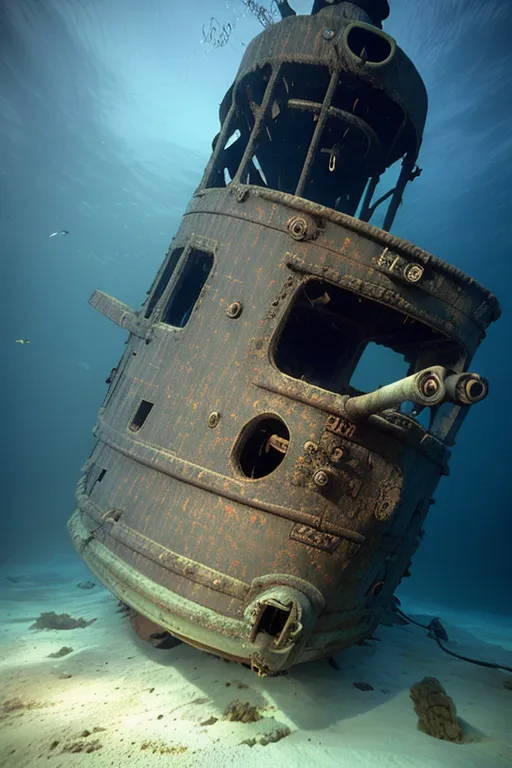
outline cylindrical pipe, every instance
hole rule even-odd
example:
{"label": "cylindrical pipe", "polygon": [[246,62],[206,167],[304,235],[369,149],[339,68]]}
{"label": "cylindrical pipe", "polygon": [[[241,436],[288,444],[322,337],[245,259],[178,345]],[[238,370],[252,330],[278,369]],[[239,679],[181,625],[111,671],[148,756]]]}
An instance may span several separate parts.
{"label": "cylindrical pipe", "polygon": [[390,408],[396,407],[406,401],[411,401],[419,405],[426,406],[436,405],[445,399],[446,391],[443,381],[447,372],[442,366],[433,366],[367,394],[346,398],[345,407],[348,417],[353,420],[362,419]]}
{"label": "cylindrical pipe", "polygon": [[457,374],[451,372],[441,366],[434,366],[366,394],[347,398],[345,402],[345,409],[348,417],[353,420],[362,419],[390,408],[394,408],[407,401],[411,401],[418,405],[425,407],[438,405],[443,402],[450,402],[460,405],[472,405],[484,399],[488,393],[488,385],[487,380],[475,373],[466,372]]}
{"label": "cylindrical pipe", "polygon": [[455,403],[463,405],[472,405],[484,399],[488,393],[488,384],[487,380],[477,374],[465,372],[460,374],[454,374],[447,376],[444,382],[447,393],[447,399]]}

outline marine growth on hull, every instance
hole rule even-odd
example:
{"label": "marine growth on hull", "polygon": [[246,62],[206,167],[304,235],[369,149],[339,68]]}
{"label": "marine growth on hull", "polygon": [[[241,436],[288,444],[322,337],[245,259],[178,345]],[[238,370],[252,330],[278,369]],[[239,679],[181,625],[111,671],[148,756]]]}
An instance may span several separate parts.
{"label": "marine growth on hull", "polygon": [[[426,90],[416,68],[381,26],[389,12],[386,0],[329,3],[317,0],[310,14],[297,15],[287,3],[280,3],[284,19],[268,26],[247,47],[238,72],[220,107],[220,126],[207,167],[143,305],[138,311],[97,290],[89,303],[129,334],[124,354],[107,379],[109,387],[95,427],[96,442],[77,488],[78,507],[68,525],[76,548],[100,581],[145,620],[199,648],[250,665],[259,674],[274,674],[303,661],[327,656],[370,635],[391,607],[394,592],[410,567],[440,475],[447,474],[451,445],[470,408],[487,396],[487,381],[471,369],[471,359],[500,310],[494,295],[459,270],[389,232],[406,188],[421,172],[417,165],[427,110]],[[393,165],[398,168],[396,185],[380,194],[382,175]],[[382,229],[370,223],[377,209],[384,219]]]}

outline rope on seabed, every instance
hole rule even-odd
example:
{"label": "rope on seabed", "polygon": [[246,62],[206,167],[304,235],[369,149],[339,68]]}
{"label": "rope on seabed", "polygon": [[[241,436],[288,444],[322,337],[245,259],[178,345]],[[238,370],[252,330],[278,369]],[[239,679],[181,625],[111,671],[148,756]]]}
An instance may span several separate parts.
{"label": "rope on seabed", "polygon": [[496,663],[473,659],[454,652],[446,648],[442,643],[438,635],[437,631],[433,628],[432,624],[436,619],[432,620],[429,625],[425,625],[418,622],[408,616],[400,609],[397,606],[395,609],[397,614],[407,621],[429,631],[429,637],[432,637],[443,651],[450,655],[467,662],[484,667],[499,669],[501,669],[512,673],[512,667],[501,665]]}

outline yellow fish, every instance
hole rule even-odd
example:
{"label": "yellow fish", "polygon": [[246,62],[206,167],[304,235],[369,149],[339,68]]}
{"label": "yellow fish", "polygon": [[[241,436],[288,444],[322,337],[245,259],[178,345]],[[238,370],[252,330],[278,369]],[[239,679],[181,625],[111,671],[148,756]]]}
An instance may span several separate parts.
{"label": "yellow fish", "polygon": [[24,339],[17,339],[16,338],[15,343],[22,344],[29,344],[31,343],[30,340]]}

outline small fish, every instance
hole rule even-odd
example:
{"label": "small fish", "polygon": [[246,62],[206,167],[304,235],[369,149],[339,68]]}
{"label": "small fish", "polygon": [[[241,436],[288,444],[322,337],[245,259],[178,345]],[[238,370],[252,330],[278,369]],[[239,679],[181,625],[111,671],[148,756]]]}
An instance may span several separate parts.
{"label": "small fish", "polygon": [[353,682],[352,685],[356,688],[362,691],[373,691],[374,687],[368,683],[367,683],[363,681],[359,681],[357,682]]}
{"label": "small fish", "polygon": [[22,344],[30,344],[31,342],[30,340],[26,339],[17,339],[16,338],[15,343]]}
{"label": "small fish", "polygon": [[90,581],[82,581],[77,584],[77,587],[84,590],[88,590],[94,588],[95,585],[96,584]]}
{"label": "small fish", "polygon": [[69,231],[67,230],[60,230],[62,231],[57,231],[52,233],[47,237],[51,238],[57,236],[65,236],[69,234]]}

